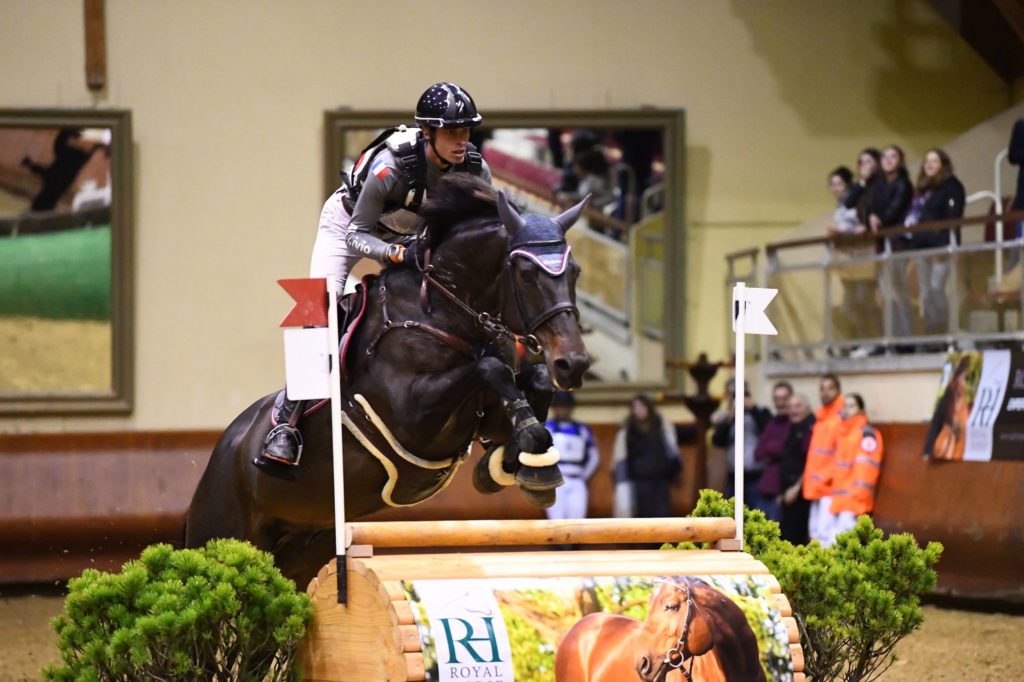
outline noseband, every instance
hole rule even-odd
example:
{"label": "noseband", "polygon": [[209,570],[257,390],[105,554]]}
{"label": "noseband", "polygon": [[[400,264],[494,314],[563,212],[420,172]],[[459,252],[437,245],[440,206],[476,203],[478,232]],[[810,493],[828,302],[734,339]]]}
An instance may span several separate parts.
{"label": "noseband", "polygon": [[[637,667],[638,675],[646,682],[663,682],[671,670],[679,670],[687,682],[691,682],[694,659],[692,654],[687,656],[685,651],[693,617],[694,602],[691,588],[688,586],[684,589],[687,595],[684,628],[675,645],[666,652],[656,669],[647,656],[643,656]],[[664,581],[656,581],[656,584],[665,584],[683,592],[684,588],[673,582]],[[689,669],[683,666],[689,659]]]}
{"label": "noseband", "polygon": [[[579,310],[572,301],[562,301],[532,317],[528,317],[519,287],[513,274],[513,262],[516,257],[526,258],[534,262],[548,275],[556,278],[565,276],[569,260],[570,248],[564,240],[551,240],[549,241],[531,241],[519,244],[510,252],[507,260],[509,275],[511,279],[513,296],[521,319],[528,334],[533,335],[538,328],[552,318],[564,312],[570,312],[579,321]],[[561,253],[542,254],[536,249],[554,246],[565,246]]]}

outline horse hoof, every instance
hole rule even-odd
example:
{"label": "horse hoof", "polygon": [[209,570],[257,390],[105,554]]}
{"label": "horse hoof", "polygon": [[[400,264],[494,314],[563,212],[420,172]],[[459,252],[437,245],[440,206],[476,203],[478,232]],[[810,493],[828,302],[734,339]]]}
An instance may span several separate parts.
{"label": "horse hoof", "polygon": [[551,491],[564,484],[564,479],[557,465],[549,465],[540,467],[520,466],[516,472],[516,482],[522,489],[534,491]]}
{"label": "horse hoof", "polygon": [[499,492],[505,488],[516,483],[515,476],[504,471],[502,466],[505,450],[504,446],[497,446],[487,450],[475,466],[473,472],[473,483],[477,491],[484,494],[493,494]]}
{"label": "horse hoof", "polygon": [[532,490],[520,487],[520,492],[527,501],[532,505],[541,509],[546,509],[550,507],[555,503],[556,495],[554,488],[543,490]]}

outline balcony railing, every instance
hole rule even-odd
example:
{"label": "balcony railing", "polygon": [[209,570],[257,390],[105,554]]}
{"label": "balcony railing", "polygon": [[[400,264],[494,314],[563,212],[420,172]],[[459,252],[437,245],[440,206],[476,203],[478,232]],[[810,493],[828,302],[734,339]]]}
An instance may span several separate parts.
{"label": "balcony railing", "polygon": [[[727,296],[737,281],[780,289],[771,314],[779,330],[778,337],[762,337],[761,350],[769,373],[819,372],[825,366],[851,365],[846,369],[906,369],[937,364],[938,354],[950,347],[979,348],[1022,339],[1023,297],[1021,272],[1024,250],[1020,227],[1024,212],[1002,213],[999,201],[996,213],[923,224],[910,229],[892,228],[860,237],[820,237],[779,242],[727,255]],[[913,250],[900,249],[906,235],[947,231],[949,241],[933,248]],[[949,272],[941,289],[926,286],[924,296],[918,281],[923,273],[941,281],[941,272]],[[756,344],[748,352],[758,353]]]}

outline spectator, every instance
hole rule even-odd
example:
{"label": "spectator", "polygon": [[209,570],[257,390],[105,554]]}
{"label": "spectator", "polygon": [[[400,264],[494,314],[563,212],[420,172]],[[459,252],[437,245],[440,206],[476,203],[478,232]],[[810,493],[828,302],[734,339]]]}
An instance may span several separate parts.
{"label": "spectator", "polygon": [[585,518],[587,514],[588,491],[587,484],[599,464],[600,456],[590,429],[585,425],[572,419],[574,400],[570,393],[560,391],[555,393],[551,405],[551,415],[546,424],[547,429],[551,432],[554,446],[560,454],[558,466],[566,482],[556,490],[556,502],[546,510],[549,519],[572,519]]}
{"label": "spectator", "polygon": [[576,190],[556,193],[559,202],[573,204],[589,194],[591,195],[590,206],[597,210],[602,210],[616,199],[609,178],[609,166],[603,153],[598,149],[591,149],[574,158],[572,165],[572,170],[576,180]]}
{"label": "spectator", "polygon": [[776,414],[769,420],[758,438],[754,454],[755,460],[762,464],[763,469],[759,484],[759,492],[764,502],[765,515],[771,520],[780,521],[781,516],[777,500],[781,492],[780,485],[780,471],[782,452],[789,430],[788,405],[793,392],[792,385],[785,381],[779,381],[772,388],[772,399]]}
{"label": "spectator", "polygon": [[840,422],[837,428],[837,451],[834,483],[831,504],[831,513],[835,516],[830,535],[822,544],[827,547],[833,544],[837,535],[853,528],[859,515],[869,513],[873,510],[883,454],[883,445],[880,433],[868,423],[863,400],[859,394],[851,393],[845,397]]}
{"label": "spectator", "polygon": [[[964,213],[965,195],[964,186],[954,174],[952,162],[946,152],[934,147],[926,153],[917,180],[915,195],[904,224],[908,227],[923,223],[962,217]],[[916,259],[920,301],[925,334],[931,335],[944,334],[948,329],[949,304],[946,293],[946,283],[950,269],[949,258],[944,255]],[[909,248],[917,250],[950,246],[953,232],[950,228],[937,231],[909,234]]]}
{"label": "spectator", "polygon": [[[1011,207],[1011,211],[1024,211],[1024,117],[1017,120],[1012,130],[1010,141],[1008,147],[1008,157],[1009,163],[1019,166],[1016,191]],[[1005,250],[1007,268],[1012,268],[1018,263],[1020,256],[1019,249]],[[1019,220],[1014,235],[1019,239],[1024,231],[1024,220]]]}
{"label": "spectator", "polygon": [[644,518],[666,517],[670,515],[670,502],[671,484],[682,468],[674,426],[663,419],[646,396],[638,395],[630,402],[630,413],[615,437],[612,468],[616,489],[616,516],[632,516]]}
{"label": "spectator", "polygon": [[[905,163],[905,156],[901,148],[891,144],[882,151],[881,168],[884,175],[884,181],[873,198],[868,218],[871,231],[877,234],[880,229],[903,225],[913,197],[913,189]],[[903,257],[889,260],[890,278],[883,277],[881,282],[883,290],[891,302],[892,322],[891,334],[897,338],[911,335],[909,290],[907,284],[908,260]],[[894,252],[900,252],[910,247],[906,234],[888,238],[890,249]],[[899,346],[897,350],[906,350]]]}
{"label": "spectator", "polygon": [[812,429],[815,422],[814,416],[811,412],[808,398],[802,394],[795,394],[790,398],[788,408],[789,429],[782,450],[780,469],[780,486],[781,494],[778,499],[778,504],[781,514],[780,529],[783,539],[796,544],[806,544],[809,540],[808,525],[810,504],[801,494],[802,481]]}
{"label": "spectator", "polygon": [[[869,180],[878,177],[878,166],[875,158],[876,150],[864,150],[859,161],[860,179],[854,184],[851,171],[845,166],[837,167],[829,176],[829,188],[837,202],[832,221],[827,229],[830,236],[854,237],[865,234],[868,230],[858,216],[858,200],[865,195]],[[878,318],[875,294],[877,279],[875,263],[869,262],[846,265],[839,271],[844,293],[842,307],[847,328],[845,333],[851,337],[867,335],[871,336],[872,326]],[[856,258],[874,255],[871,245],[857,244],[845,244],[840,247],[837,255],[841,258]]]}
{"label": "spectator", "polygon": [[802,488],[804,499],[810,502],[809,521],[809,533],[812,540],[825,541],[829,536],[834,521],[830,508],[836,450],[836,434],[839,421],[839,413],[843,406],[840,380],[833,374],[824,374],[820,380],[819,391],[821,406],[816,413],[807,454]]}
{"label": "spectator", "polygon": [[[771,413],[765,408],[755,404],[748,385],[744,386],[744,446],[743,459],[745,504],[749,507],[759,509],[766,512],[766,504],[759,491],[759,485],[763,470],[762,465],[754,456],[759,437],[771,418]],[[726,497],[732,497],[735,493],[735,379],[730,379],[726,385],[726,406],[712,417],[713,430],[712,437],[712,445],[725,451],[726,471],[724,490]]]}
{"label": "spectator", "polygon": [[[575,193],[579,191],[579,184],[580,178],[576,173],[574,168],[575,160],[593,151],[598,151],[598,138],[591,130],[583,128],[578,128],[570,135],[569,158],[565,160],[564,155],[560,156],[560,161],[558,165],[562,167],[563,173],[561,181],[554,189],[555,193]],[[549,135],[549,149],[553,141]]]}
{"label": "spectator", "polygon": [[22,165],[40,178],[42,182],[41,189],[33,199],[30,207],[31,211],[47,211],[55,209],[60,199],[71,187],[80,172],[95,152],[106,145],[86,142],[83,138],[82,130],[77,128],[61,128],[55,137],[53,145],[53,161],[46,167],[32,160],[28,155],[21,160]]}

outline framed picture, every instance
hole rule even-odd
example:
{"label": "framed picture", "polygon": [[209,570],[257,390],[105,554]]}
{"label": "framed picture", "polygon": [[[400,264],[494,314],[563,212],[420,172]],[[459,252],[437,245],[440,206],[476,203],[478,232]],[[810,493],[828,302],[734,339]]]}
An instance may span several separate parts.
{"label": "framed picture", "polygon": [[[588,193],[592,198],[583,218],[567,235],[574,257],[583,269],[577,285],[577,299],[587,347],[593,361],[580,396],[586,402],[620,402],[639,391],[679,390],[670,380],[680,372],[666,372],[666,360],[682,358],[684,336],[685,238],[683,186],[685,143],[683,110],[649,110],[625,111],[483,111],[484,123],[473,130],[471,139],[487,161],[495,186],[508,190],[528,212],[555,215]],[[409,112],[389,111],[361,112],[342,110],[325,113],[325,197],[340,186],[340,174],[351,168],[364,148],[385,128],[401,125],[414,126]],[[364,261],[360,268],[374,267]]]}
{"label": "framed picture", "polygon": [[130,111],[0,110],[0,414],[129,413],[133,407],[132,242],[132,140]]}

